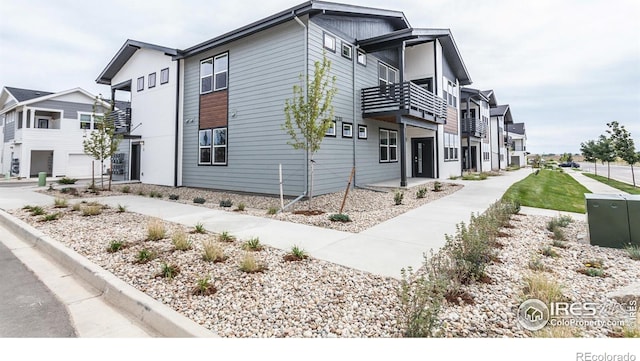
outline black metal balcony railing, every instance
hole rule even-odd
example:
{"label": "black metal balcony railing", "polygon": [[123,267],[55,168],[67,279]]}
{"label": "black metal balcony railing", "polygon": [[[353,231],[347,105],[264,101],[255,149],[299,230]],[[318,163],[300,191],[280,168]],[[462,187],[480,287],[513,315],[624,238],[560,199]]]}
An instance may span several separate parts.
{"label": "black metal balcony railing", "polygon": [[368,117],[382,116],[396,114],[410,115],[416,117],[437,122],[443,122],[447,114],[447,105],[445,101],[431,92],[409,81],[407,82],[376,86],[362,89],[362,108],[363,116]]}
{"label": "black metal balcony railing", "polygon": [[114,127],[115,134],[128,134],[131,130],[131,108],[126,108],[124,109],[120,109],[112,111],[107,118],[107,121],[112,123]]}
{"label": "black metal balcony railing", "polygon": [[476,137],[484,137],[487,130],[484,123],[481,119],[469,118],[464,118],[462,121],[462,132],[464,135],[468,135]]}

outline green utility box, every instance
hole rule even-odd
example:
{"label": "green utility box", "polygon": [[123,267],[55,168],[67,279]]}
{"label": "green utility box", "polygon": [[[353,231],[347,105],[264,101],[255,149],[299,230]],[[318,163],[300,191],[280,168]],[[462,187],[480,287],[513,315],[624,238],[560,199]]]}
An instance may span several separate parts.
{"label": "green utility box", "polygon": [[623,195],[627,202],[628,214],[628,218],[630,230],[630,240],[632,245],[640,246],[640,195]]}
{"label": "green utility box", "polygon": [[47,173],[45,172],[39,172],[38,175],[38,185],[39,187],[43,187],[46,186],[46,179]]}
{"label": "green utility box", "polygon": [[627,201],[622,195],[608,194],[591,194],[587,193],[585,196],[590,244],[604,247],[617,248],[622,248],[630,243],[630,235],[629,218],[627,206]]}

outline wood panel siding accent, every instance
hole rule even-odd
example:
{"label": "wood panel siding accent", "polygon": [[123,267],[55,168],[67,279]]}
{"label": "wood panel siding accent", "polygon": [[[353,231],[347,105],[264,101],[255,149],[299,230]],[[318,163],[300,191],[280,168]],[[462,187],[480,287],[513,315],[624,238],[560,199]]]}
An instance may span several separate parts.
{"label": "wood panel siding accent", "polygon": [[228,122],[228,90],[224,90],[201,95],[200,94],[199,129],[211,128],[226,127]]}
{"label": "wood panel siding accent", "polygon": [[454,134],[458,134],[458,128],[459,130],[458,121],[458,110],[455,108],[451,107],[447,107],[447,112],[446,117],[447,121],[444,127],[445,132]]}

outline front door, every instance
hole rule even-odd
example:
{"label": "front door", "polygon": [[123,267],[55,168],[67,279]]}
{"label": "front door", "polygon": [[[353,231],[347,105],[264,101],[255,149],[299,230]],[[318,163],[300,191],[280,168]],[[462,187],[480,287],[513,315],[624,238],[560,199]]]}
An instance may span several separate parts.
{"label": "front door", "polygon": [[412,152],[413,160],[412,175],[413,177],[434,178],[434,152],[433,145],[434,143],[433,138],[412,138]]}
{"label": "front door", "polygon": [[131,148],[131,175],[130,179],[133,180],[140,180],[140,144],[138,143],[132,143]]}

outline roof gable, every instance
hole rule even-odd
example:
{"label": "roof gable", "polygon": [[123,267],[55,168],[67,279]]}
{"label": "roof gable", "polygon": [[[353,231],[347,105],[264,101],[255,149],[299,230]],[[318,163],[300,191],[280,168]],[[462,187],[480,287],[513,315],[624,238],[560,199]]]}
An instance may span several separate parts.
{"label": "roof gable", "polygon": [[168,56],[175,56],[179,53],[177,49],[169,48],[153,44],[141,42],[139,41],[128,39],[101,73],[96,80],[97,83],[102,84],[111,85],[111,80],[122,68],[136,52],[142,48],[162,52]]}

